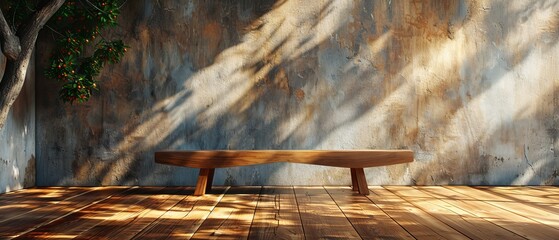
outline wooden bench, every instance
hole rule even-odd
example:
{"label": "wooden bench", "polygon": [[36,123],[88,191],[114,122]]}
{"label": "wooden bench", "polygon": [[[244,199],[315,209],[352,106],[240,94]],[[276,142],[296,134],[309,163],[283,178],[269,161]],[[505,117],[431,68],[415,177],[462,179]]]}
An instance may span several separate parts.
{"label": "wooden bench", "polygon": [[358,190],[360,194],[368,195],[369,192],[363,168],[389,165],[409,162],[413,162],[413,152],[409,150],[297,150],[208,150],[204,151],[159,151],[155,153],[155,162],[159,163],[200,169],[199,175],[194,194],[198,196],[203,195],[211,189],[215,168],[221,168],[262,164],[280,162],[300,163],[339,167],[350,168],[352,183],[352,187],[354,191]]}

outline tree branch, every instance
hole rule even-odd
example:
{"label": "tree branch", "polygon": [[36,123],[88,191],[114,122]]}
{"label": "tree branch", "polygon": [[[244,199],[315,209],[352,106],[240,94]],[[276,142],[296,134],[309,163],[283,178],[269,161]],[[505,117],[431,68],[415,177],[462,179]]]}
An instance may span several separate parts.
{"label": "tree branch", "polygon": [[43,5],[39,7],[39,10],[33,13],[28,19],[18,30],[16,34],[20,37],[21,45],[24,50],[27,46],[25,45],[30,45],[31,49],[35,43],[38,33],[43,27],[46,23],[58,10],[63,4],[66,0],[50,0]]}
{"label": "tree branch", "polygon": [[16,34],[20,40],[21,52],[13,59],[7,61],[4,74],[0,83],[0,129],[3,127],[6,121],[9,110],[15,101],[21,90],[24,84],[28,67],[39,31],[46,23],[58,10],[66,0],[50,0],[45,2],[39,9],[31,15],[27,21],[18,29]]}
{"label": "tree branch", "polygon": [[18,38],[11,30],[4,16],[2,11],[0,9],[0,39],[1,43],[2,51],[7,58],[11,60],[15,60],[18,56],[21,50],[21,46]]}

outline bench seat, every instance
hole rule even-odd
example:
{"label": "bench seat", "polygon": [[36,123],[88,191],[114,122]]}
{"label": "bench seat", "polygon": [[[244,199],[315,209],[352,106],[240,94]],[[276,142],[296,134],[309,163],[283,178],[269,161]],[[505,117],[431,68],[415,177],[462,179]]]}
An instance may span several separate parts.
{"label": "bench seat", "polygon": [[155,162],[157,163],[194,168],[200,168],[199,176],[194,195],[202,195],[207,191],[211,189],[215,168],[221,168],[254,165],[280,162],[301,163],[336,167],[351,168],[352,185],[354,190],[358,190],[362,194],[368,194],[366,179],[362,168],[382,166],[411,162],[413,161],[413,152],[409,150],[200,150],[198,151],[159,151],[155,153]]}

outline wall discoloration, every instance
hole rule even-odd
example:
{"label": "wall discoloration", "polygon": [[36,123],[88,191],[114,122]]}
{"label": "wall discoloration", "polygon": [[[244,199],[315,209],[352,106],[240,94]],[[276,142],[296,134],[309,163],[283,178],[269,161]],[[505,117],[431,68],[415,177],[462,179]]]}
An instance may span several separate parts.
{"label": "wall discoloration", "polygon": [[[35,186],[35,94],[35,65],[32,59],[28,69],[26,81],[19,95],[13,105],[8,116],[6,124],[0,131],[0,193],[21,189],[27,187]],[[5,57],[0,54],[0,80],[2,76],[5,63]]]}
{"label": "wall discoloration", "polygon": [[[559,95],[558,60],[559,1],[490,1],[474,0],[436,1],[347,1],[343,0],[225,1],[214,2],[152,1],[147,0],[127,5],[121,21],[122,31],[115,34],[124,38],[131,48],[121,64],[105,69],[101,77],[101,92],[90,102],[82,106],[64,106],[56,100],[56,90],[38,92],[38,140],[37,163],[39,185],[85,185],[112,184],[175,185],[194,184],[197,171],[153,164],[153,152],[159,149],[313,149],[407,148],[416,152],[414,163],[366,170],[370,184],[557,184],[559,165],[557,139]],[[215,184],[349,184],[347,170],[295,164],[272,164],[261,166],[217,170]],[[43,81],[39,81],[39,89],[55,89]],[[39,55],[40,63],[47,57]]]}

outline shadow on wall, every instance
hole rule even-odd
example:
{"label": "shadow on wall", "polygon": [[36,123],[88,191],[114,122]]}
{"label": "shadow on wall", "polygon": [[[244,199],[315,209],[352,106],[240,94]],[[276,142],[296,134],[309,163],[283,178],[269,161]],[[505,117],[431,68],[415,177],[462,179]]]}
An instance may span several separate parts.
{"label": "shadow on wall", "polygon": [[[416,163],[368,170],[370,184],[556,184],[558,164],[555,147],[557,136],[557,100],[556,59],[545,52],[557,52],[558,6],[557,1],[514,2],[500,1],[347,1],[340,0],[306,1],[286,0],[282,1],[223,1],[212,3],[170,1],[129,4],[124,13],[138,18],[123,18],[121,35],[133,47],[122,63],[103,73],[100,97],[83,107],[59,106],[52,100],[55,94],[44,93],[43,131],[37,137],[46,136],[46,128],[62,133],[40,145],[38,182],[42,185],[155,184],[194,184],[196,170],[154,165],[153,152],[160,149],[327,149],[410,148],[416,152]],[[337,169],[284,164],[272,164],[250,168],[230,168],[216,174],[216,182],[230,184],[341,184],[350,175]],[[44,119],[49,114],[64,116],[62,120]]]}

